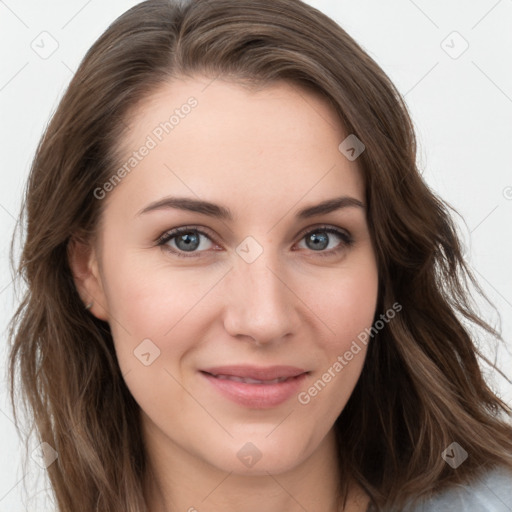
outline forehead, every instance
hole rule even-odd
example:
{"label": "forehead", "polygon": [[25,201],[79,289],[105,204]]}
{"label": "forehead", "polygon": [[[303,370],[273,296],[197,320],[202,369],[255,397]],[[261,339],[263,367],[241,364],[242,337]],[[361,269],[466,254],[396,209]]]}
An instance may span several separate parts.
{"label": "forehead", "polygon": [[120,145],[119,166],[132,162],[125,168],[129,171],[111,195],[124,194],[134,206],[167,194],[180,193],[212,200],[228,198],[232,205],[238,201],[240,208],[248,208],[248,199],[260,209],[266,205],[283,203],[290,206],[306,195],[309,202],[346,193],[362,199],[364,195],[364,182],[357,162],[348,160],[337,148],[347,134],[334,109],[320,94],[283,81],[255,90],[227,80],[197,77],[193,79],[173,80],[164,84],[136,107],[127,120],[128,130]]}

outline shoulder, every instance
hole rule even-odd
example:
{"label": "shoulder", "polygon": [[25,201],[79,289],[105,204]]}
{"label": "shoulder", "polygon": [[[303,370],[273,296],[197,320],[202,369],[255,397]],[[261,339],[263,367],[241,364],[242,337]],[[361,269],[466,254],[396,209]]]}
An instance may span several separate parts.
{"label": "shoulder", "polygon": [[407,509],[411,512],[512,512],[512,471],[499,467],[485,472],[469,484],[456,486],[430,498],[412,509]]}

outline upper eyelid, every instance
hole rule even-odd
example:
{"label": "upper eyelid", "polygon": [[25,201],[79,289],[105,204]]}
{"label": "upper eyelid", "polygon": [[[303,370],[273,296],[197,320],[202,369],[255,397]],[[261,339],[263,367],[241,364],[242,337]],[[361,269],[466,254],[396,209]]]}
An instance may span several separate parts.
{"label": "upper eyelid", "polygon": [[348,236],[352,237],[352,235],[350,231],[345,228],[329,224],[318,224],[320,225],[311,226],[300,231],[297,236],[302,237],[311,232],[313,232],[316,230],[329,229],[331,228],[336,230],[337,231],[345,232]]}
{"label": "upper eyelid", "polygon": [[198,226],[190,226],[184,225],[186,226],[181,226],[167,230],[163,233],[157,238],[156,243],[158,243],[166,239],[169,240],[179,236],[181,232],[195,231],[209,238],[213,241],[216,241],[216,237],[208,232],[209,230],[206,228]]}

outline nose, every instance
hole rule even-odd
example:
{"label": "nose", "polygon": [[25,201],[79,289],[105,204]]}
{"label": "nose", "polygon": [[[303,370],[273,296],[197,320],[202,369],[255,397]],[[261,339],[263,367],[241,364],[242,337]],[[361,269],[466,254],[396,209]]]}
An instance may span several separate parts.
{"label": "nose", "polygon": [[289,274],[264,252],[253,263],[247,263],[240,258],[226,277],[225,283],[226,297],[224,313],[224,327],[229,334],[240,339],[247,338],[260,345],[280,342],[287,336],[297,332],[299,321],[299,313],[297,309],[298,299],[289,284]]}

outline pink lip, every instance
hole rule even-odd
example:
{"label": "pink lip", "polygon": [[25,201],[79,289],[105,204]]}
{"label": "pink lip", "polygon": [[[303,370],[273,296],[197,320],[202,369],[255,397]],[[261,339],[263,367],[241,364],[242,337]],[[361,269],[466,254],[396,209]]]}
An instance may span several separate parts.
{"label": "pink lip", "polygon": [[[199,372],[222,394],[238,404],[250,408],[261,409],[274,407],[281,404],[297,393],[300,386],[308,372],[300,368],[288,366],[277,366],[260,368],[249,366],[226,366],[205,369]],[[230,380],[221,376],[228,376],[265,381],[271,381],[276,379],[287,378],[281,382],[273,383],[249,383]]]}

